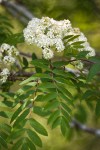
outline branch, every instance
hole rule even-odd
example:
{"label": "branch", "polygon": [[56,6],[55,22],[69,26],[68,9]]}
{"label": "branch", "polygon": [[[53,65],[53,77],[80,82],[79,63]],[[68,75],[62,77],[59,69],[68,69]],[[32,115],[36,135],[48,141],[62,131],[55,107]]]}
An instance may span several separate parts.
{"label": "branch", "polygon": [[[81,59],[83,58],[79,59],[80,60],[86,63],[94,64],[96,63],[87,59]],[[69,62],[73,62],[78,60],[76,59],[72,59],[72,60],[67,61]]]}
{"label": "branch", "polygon": [[29,12],[27,8],[17,3],[11,1],[9,2],[10,1],[5,1],[3,0],[1,3],[1,5],[5,7],[12,15],[19,19],[22,23],[27,24],[29,20],[30,20],[34,17],[32,13],[30,11]]}
{"label": "branch", "polygon": [[[20,51],[20,55],[22,55],[26,57],[32,58],[32,54],[21,52]],[[95,64],[95,62],[85,59],[78,59],[86,63]],[[69,62],[69,63],[75,61],[77,61],[77,59],[74,59],[66,61]]]}
{"label": "branch", "polygon": [[27,57],[32,58],[32,54],[21,52],[20,51],[20,55]]}
{"label": "branch", "polygon": [[22,81],[29,77],[30,77],[36,73],[34,72],[25,72],[21,71],[14,74],[15,73],[12,73],[10,74],[8,78],[8,81],[18,81],[16,80]]}
{"label": "branch", "polygon": [[71,127],[81,130],[90,134],[97,135],[95,136],[100,136],[100,129],[90,128],[83,124],[74,119],[73,119],[70,125]]}

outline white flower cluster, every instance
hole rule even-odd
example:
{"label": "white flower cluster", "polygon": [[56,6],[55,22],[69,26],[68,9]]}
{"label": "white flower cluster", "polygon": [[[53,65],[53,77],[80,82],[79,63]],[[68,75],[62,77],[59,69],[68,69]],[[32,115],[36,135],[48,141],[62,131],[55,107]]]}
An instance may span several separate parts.
{"label": "white flower cluster", "polygon": [[13,46],[11,46],[8,44],[5,43],[1,45],[0,48],[0,62],[1,62],[8,65],[12,64],[16,61],[15,56],[18,56],[19,54],[18,50]]}
{"label": "white flower cluster", "polygon": [[0,83],[5,83],[10,73],[8,69],[6,68],[4,68],[0,74]]}
{"label": "white flower cluster", "polygon": [[51,19],[47,17],[43,17],[42,19],[33,18],[28,24],[27,28],[25,28],[23,32],[24,32],[25,41],[29,43],[30,44],[34,44],[34,43],[39,47],[43,49],[43,57],[46,59],[50,59],[54,56],[53,51],[53,49],[56,49],[58,53],[59,52],[63,51],[65,48],[63,41],[63,37],[64,38],[66,33],[71,31],[71,27],[72,29],[71,24],[69,20],[57,21],[53,20],[55,19]]}
{"label": "white flower cluster", "polygon": [[63,38],[69,35],[79,35],[79,37],[74,40],[70,42],[68,42],[69,45],[76,41],[84,41],[83,48],[79,49],[79,51],[86,50],[86,51],[90,51],[89,56],[94,56],[95,54],[95,53],[94,49],[92,49],[87,41],[87,39],[84,35],[83,32],[82,34],[78,28],[72,28],[71,24],[69,20],[65,20],[57,21],[51,18],[47,17],[42,17],[42,19],[33,18],[30,22],[29,20],[28,26],[24,29],[23,34],[24,32],[25,41],[30,44],[35,44],[39,47],[42,48],[43,57],[46,59],[50,59],[53,58],[54,54],[53,50],[57,50],[55,51],[60,52],[64,51],[65,47]]}
{"label": "white flower cluster", "polygon": [[[8,75],[10,74],[9,69],[8,70],[9,66],[10,66],[15,63],[16,59],[16,56],[20,55],[19,54],[18,50],[13,46],[11,46],[8,44],[5,43],[1,45],[0,48],[0,66],[3,66],[0,68],[3,68],[0,73],[0,82],[2,83],[6,82]],[[6,68],[8,65],[8,69],[7,67],[6,69],[5,66],[6,64]]]}

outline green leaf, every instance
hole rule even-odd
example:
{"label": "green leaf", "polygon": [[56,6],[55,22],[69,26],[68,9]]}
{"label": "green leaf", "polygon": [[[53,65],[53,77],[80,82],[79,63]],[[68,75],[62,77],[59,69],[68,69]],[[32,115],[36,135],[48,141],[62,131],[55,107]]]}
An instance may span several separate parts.
{"label": "green leaf", "polygon": [[0,116],[5,118],[9,118],[7,114],[3,111],[0,111]]}
{"label": "green leaf", "polygon": [[62,107],[70,114],[72,112],[71,108],[67,106],[64,102],[61,102]]}
{"label": "green leaf", "polygon": [[85,123],[87,120],[87,113],[86,108],[82,105],[78,105],[77,108],[77,112],[75,114],[75,118],[79,121],[83,123]]}
{"label": "green leaf", "polygon": [[27,143],[23,143],[22,148],[21,146],[21,150],[29,150]]}
{"label": "green leaf", "polygon": [[4,139],[5,143],[8,139],[9,134],[7,133],[5,132],[7,131],[0,131],[0,135],[2,138],[3,139]]}
{"label": "green leaf", "polygon": [[32,141],[27,138],[26,139],[27,144],[30,149],[31,150],[36,150],[36,148]]}
{"label": "green leaf", "polygon": [[38,67],[35,67],[36,73],[42,73],[42,69]]}
{"label": "green leaf", "polygon": [[99,63],[100,65],[100,56],[96,57],[98,56],[92,56],[94,57],[89,57],[91,58],[87,59],[95,63]]}
{"label": "green leaf", "polygon": [[37,84],[37,82],[30,82],[24,86],[17,91],[17,93],[20,93],[21,94],[27,91],[28,90],[29,90]]}
{"label": "green leaf", "polygon": [[59,117],[53,122],[52,126],[52,130],[53,129],[60,125],[61,123],[61,117]]}
{"label": "green leaf", "polygon": [[6,38],[5,41],[6,43],[15,45],[19,43],[23,43],[24,41],[23,33],[15,33],[17,34],[13,34]]}
{"label": "green leaf", "polygon": [[67,122],[71,121],[71,116],[66,110],[62,109],[61,108],[62,115],[69,121]]}
{"label": "green leaf", "polygon": [[11,118],[10,124],[11,123],[18,117],[18,116],[22,111],[22,106],[20,106],[14,113]]}
{"label": "green leaf", "polygon": [[56,101],[49,102],[45,105],[44,110],[46,110],[50,111],[54,109],[59,107],[60,104],[59,101],[55,100]]}
{"label": "green leaf", "polygon": [[66,94],[62,92],[63,93],[59,93],[60,98],[62,99],[69,104],[69,105],[74,106],[72,99],[69,99],[67,95]]}
{"label": "green leaf", "polygon": [[65,120],[62,116],[61,122],[61,126],[60,124],[61,131],[64,136],[67,136],[69,128],[68,123],[67,121],[67,125]]}
{"label": "green leaf", "polygon": [[64,40],[68,39],[72,37],[73,37],[73,35],[70,35],[66,36],[62,39]]}
{"label": "green leaf", "polygon": [[68,42],[72,41],[80,36],[81,35],[76,35],[72,37],[65,42],[69,43]]}
{"label": "green leaf", "polygon": [[23,138],[20,139],[13,145],[12,150],[18,150],[21,146],[23,142]]}
{"label": "green leaf", "polygon": [[0,135],[0,143],[4,148],[8,149],[7,143]]}
{"label": "green leaf", "polygon": [[41,73],[37,73],[33,75],[35,76],[33,77],[43,78],[43,79],[47,78],[48,79],[52,79],[50,75],[49,74]]}
{"label": "green leaf", "polygon": [[32,60],[38,59],[37,58],[37,57],[35,53],[32,53]]}
{"label": "green leaf", "polygon": [[78,42],[73,42],[72,45],[80,45],[84,43],[84,41],[76,41]]}
{"label": "green leaf", "polygon": [[0,103],[0,105],[5,104],[2,106],[6,107],[5,106],[12,108],[13,104],[13,102],[6,99]]}
{"label": "green leaf", "polygon": [[100,117],[100,100],[98,100],[96,104],[95,113],[97,117]]}
{"label": "green leaf", "polygon": [[47,136],[48,136],[48,134],[46,130],[40,123],[35,120],[36,119],[31,118],[29,121],[31,126],[39,133],[42,135]]}
{"label": "green leaf", "polygon": [[[1,95],[4,99],[5,98],[9,99],[10,97],[8,93],[4,92],[2,93],[0,93],[0,97]],[[14,96],[14,95],[13,94],[13,96]]]}
{"label": "green leaf", "polygon": [[11,132],[10,139],[12,139],[13,140],[18,138],[24,135],[25,131],[24,127],[23,129],[21,129],[15,130]]}
{"label": "green leaf", "polygon": [[96,74],[100,72],[100,63],[97,63],[93,65],[90,70],[88,75],[87,79],[88,83]]}
{"label": "green leaf", "polygon": [[17,103],[20,102],[23,104],[24,107],[25,105],[27,102],[28,101],[23,101],[26,99],[33,95],[33,94],[35,91],[33,89],[31,90],[25,92],[27,93],[23,92],[25,93],[21,93],[21,95],[17,95],[15,99]]}
{"label": "green leaf", "polygon": [[85,58],[86,56],[89,52],[90,51],[81,51],[77,56],[76,58],[78,59],[82,58]]}
{"label": "green leaf", "polygon": [[34,130],[27,129],[27,133],[29,137],[33,143],[40,147],[42,147],[42,142],[38,135],[37,136],[36,132],[32,131]]}
{"label": "green leaf", "polygon": [[31,81],[33,81],[37,79],[37,77],[33,75],[34,76],[32,76],[25,80],[20,83],[19,85],[21,85],[29,83]]}
{"label": "green leaf", "polygon": [[11,132],[11,128],[8,124],[4,123],[1,123],[0,125],[0,129],[2,129],[7,132],[10,133]]}
{"label": "green leaf", "polygon": [[41,95],[37,96],[37,100],[35,101],[44,101],[42,102],[46,101],[49,101],[55,99],[56,99],[57,95],[57,93],[53,92],[51,93],[49,93],[45,95]]}
{"label": "green leaf", "polygon": [[26,109],[21,115],[17,117],[16,121],[15,121],[13,126],[16,126],[17,125],[26,118],[30,111],[29,109]]}
{"label": "green leaf", "polygon": [[50,113],[50,111],[44,110],[45,109],[38,106],[34,106],[33,111],[34,113],[40,116],[45,117],[43,116],[48,116]]}
{"label": "green leaf", "polygon": [[63,70],[65,69],[61,70],[60,71],[60,67],[58,71],[58,69],[54,69],[52,72],[57,75],[61,76],[67,79],[68,75],[68,73]]}
{"label": "green leaf", "polygon": [[85,100],[94,95],[95,94],[94,91],[90,90],[88,90],[83,94],[82,99],[86,99]]}
{"label": "green leaf", "polygon": [[52,112],[48,119],[48,124],[52,123],[51,124],[60,116],[60,110],[55,110],[57,111]]}
{"label": "green leaf", "polygon": [[42,89],[49,88],[54,88],[54,87],[53,83],[45,82],[47,83],[41,83],[38,87],[38,89]]}
{"label": "green leaf", "polygon": [[64,84],[66,87],[66,85],[73,86],[74,87],[72,82],[68,79],[63,78],[59,77],[55,77],[55,81],[59,83]]}
{"label": "green leaf", "polygon": [[[7,21],[9,20],[3,20],[2,25],[3,23],[3,27],[4,26],[12,28],[15,28]],[[1,24],[1,20],[0,22]]]}
{"label": "green leaf", "polygon": [[64,66],[68,64],[68,62],[64,61],[55,61],[53,64],[54,67],[60,67]]}
{"label": "green leaf", "polygon": [[47,61],[44,61],[40,59],[41,60],[38,59],[34,59],[36,60],[32,60],[31,63],[33,65],[36,67],[42,68],[43,69],[50,70],[48,67]]}
{"label": "green leaf", "polygon": [[[39,67],[37,67],[35,66],[36,73],[42,73],[42,69]],[[35,53],[33,53],[32,56],[32,60],[34,60],[38,59]]]}
{"label": "green leaf", "polygon": [[72,92],[69,92],[65,86],[60,83],[57,83],[57,87],[59,91],[63,94],[68,96],[69,98],[73,99],[73,97],[71,93]]}
{"label": "green leaf", "polygon": [[23,63],[24,67],[28,67],[28,62],[26,58],[24,56],[23,59]]}

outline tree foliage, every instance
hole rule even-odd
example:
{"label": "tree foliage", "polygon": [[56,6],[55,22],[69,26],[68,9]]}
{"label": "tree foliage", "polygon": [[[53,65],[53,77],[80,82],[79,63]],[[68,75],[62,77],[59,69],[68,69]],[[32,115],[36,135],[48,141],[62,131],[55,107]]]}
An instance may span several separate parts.
{"label": "tree foliage", "polygon": [[[84,105],[84,101],[87,108],[88,106],[92,112],[93,110],[98,118],[100,115],[100,81],[99,77],[100,69],[100,58],[95,56],[88,58],[86,56],[88,52],[78,52],[77,49],[82,47],[82,41],[80,42],[72,43],[71,45],[66,47],[64,54],[58,58],[52,61],[50,60],[46,60],[43,58],[38,58],[34,52],[29,59],[26,54],[26,56],[20,56],[19,61],[21,65],[20,67],[15,64],[14,65],[15,72],[9,76],[7,82],[1,85],[0,90],[1,101],[0,102],[0,114],[1,118],[0,131],[0,149],[6,149],[19,150],[17,149],[26,150],[36,150],[37,147],[42,147],[42,143],[41,136],[48,136],[48,132],[46,128],[42,124],[39,119],[40,117],[47,119],[47,124],[51,126],[52,129],[59,127],[63,135],[67,138],[69,137],[72,130],[70,124],[73,118],[75,118],[81,122],[86,122],[87,118],[87,113]],[[10,28],[13,28],[8,18],[0,14],[0,22],[3,22],[0,25],[0,44],[7,43],[16,46],[20,43],[24,42],[23,33],[13,34]],[[83,70],[79,69],[73,69],[67,70],[67,65],[75,67],[76,64],[72,62],[81,61],[85,64]],[[16,83],[19,88],[17,91],[11,90],[11,88],[17,79],[20,82]],[[73,36],[68,36],[64,39],[67,46],[66,40],[71,41],[77,37]],[[83,72],[86,68],[89,72],[85,74]],[[70,59],[74,56],[74,61]]]}

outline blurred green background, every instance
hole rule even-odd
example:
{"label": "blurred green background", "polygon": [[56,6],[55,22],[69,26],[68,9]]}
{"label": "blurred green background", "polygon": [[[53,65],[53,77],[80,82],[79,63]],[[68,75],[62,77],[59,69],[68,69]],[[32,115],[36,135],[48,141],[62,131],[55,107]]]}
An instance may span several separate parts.
{"label": "blurred green background", "polygon": [[[93,48],[95,48],[95,50],[99,52],[100,50],[100,0],[15,0],[19,3],[23,5],[29,9],[29,11],[31,11],[35,17],[41,18],[43,16],[48,16],[58,20],[63,19],[69,19],[72,23],[73,27],[79,27],[82,32],[87,36],[88,40]],[[93,135],[89,135],[88,133],[78,132],[74,131],[70,139],[65,139],[61,134],[59,130],[59,128],[55,130],[51,130],[50,127],[47,126],[49,132],[49,136],[45,138],[43,138],[43,146],[42,150],[100,150],[100,138],[96,137]],[[21,32],[24,27],[24,25],[16,18],[9,14],[6,10],[6,9],[1,6],[0,7],[0,13],[7,15],[11,20],[11,21],[14,26],[13,33]],[[87,120],[87,125],[93,127],[100,127],[99,124],[100,124],[100,120],[97,121],[93,111],[92,113],[87,107],[86,110],[88,115]],[[20,47],[29,52],[29,50],[28,46],[21,44]],[[46,124],[45,119],[43,121],[41,118],[37,118],[43,123]],[[33,47],[31,45],[30,48],[32,52]],[[83,102],[82,106],[86,107],[84,102]]]}

